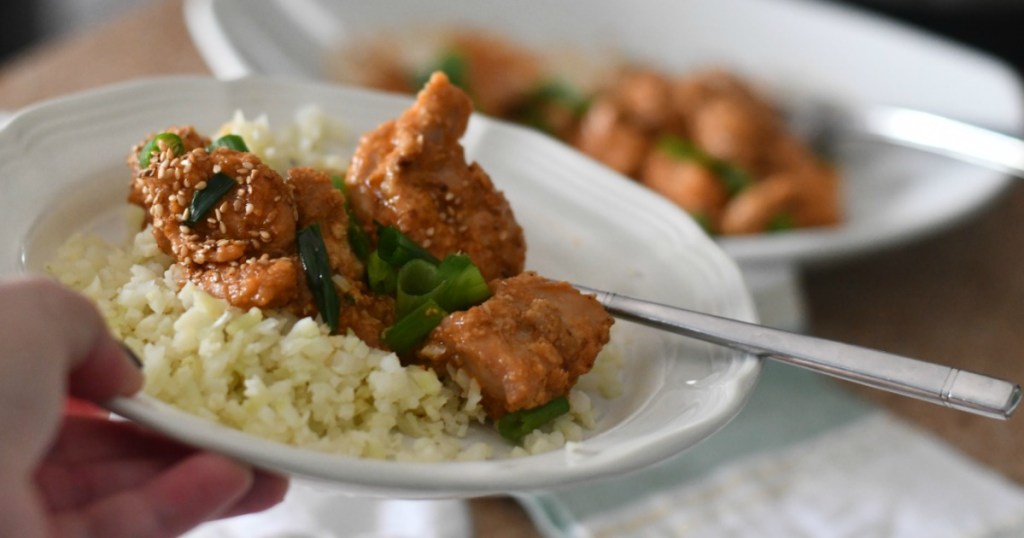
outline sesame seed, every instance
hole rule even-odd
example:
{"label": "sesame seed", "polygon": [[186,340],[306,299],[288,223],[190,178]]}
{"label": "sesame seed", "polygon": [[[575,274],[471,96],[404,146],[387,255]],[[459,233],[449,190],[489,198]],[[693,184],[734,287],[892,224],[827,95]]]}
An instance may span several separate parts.
{"label": "sesame seed", "polygon": [[152,213],[154,217],[159,217],[163,215],[164,213],[164,207],[161,205],[154,205],[156,206],[152,206]]}
{"label": "sesame seed", "polygon": [[222,170],[221,166],[219,164],[215,164],[212,170],[214,174],[220,173]]}
{"label": "sesame seed", "polygon": [[253,170],[254,169],[254,165],[252,162],[248,161],[243,161],[242,165],[245,169],[249,170]]}
{"label": "sesame seed", "polygon": [[252,214],[255,208],[253,204],[251,203],[246,203],[245,206],[245,214],[247,215]]}
{"label": "sesame seed", "polygon": [[428,237],[432,237],[433,236],[435,232],[435,228],[433,227],[429,227],[426,231],[426,234]]}
{"label": "sesame seed", "polygon": [[224,222],[222,220],[219,224],[219,229],[222,234],[225,234],[226,232],[226,227]]}
{"label": "sesame seed", "polygon": [[265,231],[260,231],[259,234],[260,238],[265,242],[269,242],[271,237],[270,233],[264,230]]}
{"label": "sesame seed", "polygon": [[201,181],[195,185],[195,189],[198,190],[202,190],[206,189],[208,185],[206,181]]}

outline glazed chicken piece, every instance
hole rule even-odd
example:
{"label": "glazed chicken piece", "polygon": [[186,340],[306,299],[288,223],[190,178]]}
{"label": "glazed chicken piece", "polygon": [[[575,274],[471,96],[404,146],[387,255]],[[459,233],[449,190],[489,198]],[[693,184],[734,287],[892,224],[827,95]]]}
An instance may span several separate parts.
{"label": "glazed chicken piece", "polygon": [[[253,154],[218,148],[211,153],[200,147],[179,157],[166,152],[154,158],[149,167],[141,171],[136,180],[141,189],[144,204],[151,218],[158,245],[166,252],[174,256],[186,267],[196,264],[224,263],[263,256],[278,257],[293,252],[296,218],[291,189],[278,174],[264,164]],[[186,222],[190,205],[196,192],[204,190],[218,173],[223,173],[235,183],[201,219],[192,226]]]}
{"label": "glazed chicken piece", "polygon": [[720,230],[719,223],[729,199],[729,194],[723,181],[707,167],[693,160],[681,160],[663,151],[651,151],[647,158],[640,179],[644,185],[664,196],[702,222],[708,230]]}
{"label": "glazed chicken piece", "polygon": [[651,137],[644,129],[633,122],[613,99],[601,98],[594,103],[580,121],[574,144],[578,149],[616,171],[627,176],[634,176],[638,171],[652,145]]}
{"label": "glazed chicken piece", "polygon": [[[129,192],[128,199],[129,203],[144,207],[144,200],[145,196],[142,191],[142,184],[139,179],[142,172],[139,161],[140,153],[143,148],[156,134],[156,133],[134,146],[127,159],[127,163],[132,172],[132,182]],[[184,152],[190,152],[197,148],[206,148],[210,143],[210,139],[201,135],[191,126],[174,126],[165,131],[176,135],[182,140]],[[161,153],[168,149],[161,145],[160,149]],[[151,159],[150,166],[152,166],[157,159]],[[147,213],[147,223],[150,217]]]}
{"label": "glazed chicken piece", "polygon": [[[345,278],[339,285],[344,301],[338,330],[351,329],[371,345],[379,345],[379,334],[393,319],[393,299],[372,296],[365,291],[362,282],[363,266],[350,249],[347,236],[348,221],[343,193],[334,188],[328,173],[305,168],[290,170],[287,181],[252,154],[219,147],[208,153],[204,144],[178,157],[167,151],[154,156],[150,165],[135,176],[159,246],[179,262],[188,278],[210,294],[219,297],[240,308],[282,308],[301,316],[317,315],[317,308],[298,254],[295,238],[299,230],[314,223],[319,225],[332,270]],[[199,221],[193,224],[187,222],[189,207],[196,192],[208,188],[216,174],[226,174],[234,183]]]}
{"label": "glazed chicken piece", "polygon": [[287,309],[300,316],[313,315],[317,313],[313,298],[306,284],[303,269],[296,256],[275,258],[249,258],[239,263],[193,265],[186,269],[188,278],[209,294],[224,299],[233,305],[244,309],[253,308],[280,308]]}
{"label": "glazed chicken piece", "polygon": [[839,182],[835,172],[824,167],[815,173],[783,172],[771,175],[740,192],[727,207],[721,218],[721,230],[727,234],[759,233],[779,228],[821,226],[837,223],[841,218],[841,208],[838,202]]}
{"label": "glazed chicken piece", "polygon": [[612,319],[595,298],[581,293],[567,283],[553,281],[528,271],[517,276],[492,283],[493,296],[483,303],[468,310],[452,313],[434,330],[417,353],[419,358],[443,374],[450,367],[464,370],[481,385],[483,407],[491,418],[498,418],[507,413],[537,407],[567,393],[579,377],[591,369],[598,353],[608,341]]}
{"label": "glazed chicken piece", "polygon": [[461,251],[467,254],[488,280],[512,276],[522,271],[525,259],[525,240],[506,199],[495,187],[489,177],[476,163],[467,164],[459,140],[465,131],[472,108],[471,100],[441,73],[435,73],[418,96],[416,103],[397,119],[385,123],[361,139],[346,176],[346,182],[353,209],[361,222],[395,226],[411,239],[439,258]]}

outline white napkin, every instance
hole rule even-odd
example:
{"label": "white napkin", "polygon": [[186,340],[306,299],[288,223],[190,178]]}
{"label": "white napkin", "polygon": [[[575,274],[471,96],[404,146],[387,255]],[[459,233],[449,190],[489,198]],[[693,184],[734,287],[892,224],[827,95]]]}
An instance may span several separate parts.
{"label": "white napkin", "polygon": [[888,538],[953,538],[1024,535],[1024,489],[959,454],[948,445],[880,410],[832,431],[777,452],[753,456],[720,468],[701,479],[645,498],[641,501],[576,522],[569,534],[576,537],[645,537],[652,536],[795,538],[883,537]]}

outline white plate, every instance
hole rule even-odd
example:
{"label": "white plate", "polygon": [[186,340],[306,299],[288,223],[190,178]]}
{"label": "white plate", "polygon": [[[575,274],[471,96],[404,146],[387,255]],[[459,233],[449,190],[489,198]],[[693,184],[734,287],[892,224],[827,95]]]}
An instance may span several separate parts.
{"label": "white plate", "polygon": [[[759,359],[621,322],[623,328],[615,337],[627,358],[625,394],[598,407],[598,424],[577,447],[527,458],[484,462],[427,464],[364,460],[308,451],[257,438],[187,415],[146,396],[116,402],[117,412],[191,443],[215,449],[272,469],[343,484],[354,492],[412,497],[439,497],[551,488],[640,468],[681,452],[722,427],[739,411],[761,371]],[[409,99],[323,84],[256,78],[224,82],[205,78],[182,77],[143,81],[52,101],[17,114],[0,133],[0,176],[5,224],[0,230],[0,273],[40,271],[57,246],[76,230],[95,230],[107,234],[124,234],[120,225],[128,179],[124,158],[132,144],[147,134],[175,124],[193,124],[201,131],[212,132],[238,108],[251,116],[267,112],[271,125],[286,126],[300,107],[312,103],[350,128],[351,140],[409,106]],[[741,319],[753,319],[751,301],[736,266],[695,224],[663,199],[535,132],[475,116],[463,141],[469,157],[479,162],[506,194],[527,236],[527,267],[548,276]],[[474,434],[501,442],[492,429],[482,428]]]}
{"label": "white plate", "polygon": [[[931,111],[1015,134],[1024,132],[1020,85],[1011,69],[991,58],[946,41],[843,6],[799,0],[637,0],[624,4],[616,0],[533,2],[507,2],[390,0],[377,2],[301,0],[187,0],[186,17],[193,39],[214,73],[224,78],[247,74],[282,74],[323,80],[335,47],[373,35],[404,35],[409,28],[436,28],[455,23],[493,30],[539,50],[571,50],[602,58],[610,51],[676,72],[709,65],[725,65],[789,98],[805,95],[854,103],[883,103]],[[951,225],[979,210],[1009,183],[1004,175],[947,159],[892,147],[850,146],[838,156],[846,179],[844,197],[846,221],[837,228],[719,239],[721,247],[746,269],[764,265],[789,265],[854,255],[915,239]]]}

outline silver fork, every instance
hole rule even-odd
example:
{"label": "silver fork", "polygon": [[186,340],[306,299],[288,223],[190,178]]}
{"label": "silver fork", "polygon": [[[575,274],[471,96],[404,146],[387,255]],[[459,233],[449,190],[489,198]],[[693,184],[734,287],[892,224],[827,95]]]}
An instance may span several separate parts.
{"label": "silver fork", "polygon": [[886,391],[997,419],[1009,419],[1020,402],[1022,393],[1018,384],[963,370],[893,354],[684,309],[575,285],[583,293],[592,294],[614,316],[678,334],[725,346],[761,357],[775,360]]}
{"label": "silver fork", "polygon": [[795,132],[816,147],[827,148],[836,140],[856,138],[880,141],[943,155],[1002,172],[1020,178],[1024,178],[1024,140],[1002,133],[925,111],[886,105],[843,105],[830,103],[802,101],[790,107],[785,107],[787,123]]}

